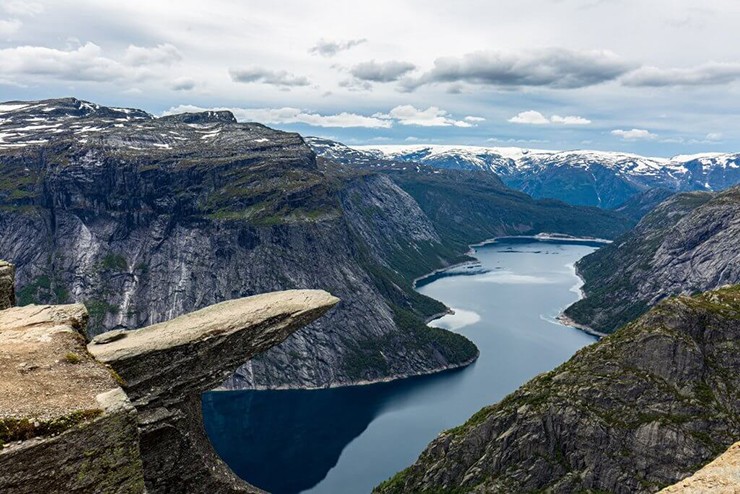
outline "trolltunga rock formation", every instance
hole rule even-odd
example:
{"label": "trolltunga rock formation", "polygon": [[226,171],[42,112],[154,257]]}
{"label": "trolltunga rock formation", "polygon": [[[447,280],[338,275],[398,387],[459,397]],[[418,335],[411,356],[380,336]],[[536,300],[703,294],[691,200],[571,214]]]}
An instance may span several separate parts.
{"label": "trolltunga rock formation", "polygon": [[[235,476],[213,451],[203,428],[200,401],[201,393],[217,386],[243,362],[277,344],[336,305],[338,299],[320,290],[296,290],[264,294],[225,302],[156,325],[136,330],[105,333],[88,343],[83,336],[89,315],[83,305],[12,307],[0,312],[0,492],[11,494],[104,492],[108,493],[227,492],[261,492]],[[0,283],[0,300],[11,300],[8,285]]]}

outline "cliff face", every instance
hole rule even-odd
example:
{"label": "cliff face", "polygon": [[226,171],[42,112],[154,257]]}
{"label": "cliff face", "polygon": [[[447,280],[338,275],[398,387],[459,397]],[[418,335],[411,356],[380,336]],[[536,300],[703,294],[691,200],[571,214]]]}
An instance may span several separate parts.
{"label": "cliff face", "polygon": [[0,310],[0,342],[3,354],[0,364],[0,492],[11,494],[108,492],[121,494],[144,492],[144,484],[139,446],[136,413],[128,398],[118,385],[109,369],[92,358],[86,350],[85,341],[80,332],[88,318],[85,309],[80,303],[61,306],[30,306]]}
{"label": "cliff face", "polygon": [[[226,111],[155,118],[138,110],[107,108],[72,99],[31,102],[3,115],[2,130],[6,136],[0,147],[0,254],[17,265],[18,304],[81,302],[90,310],[90,333],[150,325],[220,301],[281,289],[323,288],[343,299],[336,311],[245,366],[225,385],[231,387],[318,387],[426,373],[467,364],[478,355],[474,345],[461,336],[442,330],[426,330],[422,320],[445,309],[441,304],[413,292],[411,279],[460,259],[468,241],[480,241],[492,235],[549,231],[607,236],[623,231],[627,222],[609,213],[594,214],[559,203],[541,203],[509,190],[491,175],[487,183],[494,183],[468,209],[452,206],[464,196],[465,185],[457,175],[433,177],[437,183],[453,183],[454,193],[439,193],[434,201],[422,203],[414,194],[432,177],[348,171],[333,163],[320,164],[300,136],[252,124],[240,124]],[[496,211],[501,198],[514,201],[488,220],[486,212]],[[467,224],[476,225],[473,233],[462,236]],[[519,205],[528,209],[525,215],[518,213]]]}
{"label": "cliff face", "polygon": [[735,494],[740,486],[740,442],[733,445],[724,453],[690,477],[660,491],[663,494],[683,494],[702,493],[725,494]]}
{"label": "cliff face", "polygon": [[577,322],[608,333],[639,315],[666,296],[710,290],[726,284],[740,283],[740,187],[734,187],[720,193],[694,193],[680,194],[667,199],[641,220],[634,230],[578,262],[577,269],[585,282],[583,289],[586,297],[568,308],[564,313]]}
{"label": "cliff face", "polygon": [[464,425],[445,432],[429,445],[414,465],[378,487],[376,492],[526,492],[543,490],[566,493],[584,490],[621,493],[654,492],[693,473],[698,467],[720,454],[740,437],[740,355],[736,350],[740,329],[740,285],[691,297],[683,296],[663,302],[642,317],[599,342],[578,352],[571,360],[551,372],[538,376],[501,402],[481,410]]}
{"label": "cliff face", "polygon": [[239,479],[216,455],[202,425],[201,396],[233,372],[241,363],[277,344],[336,305],[339,299],[319,290],[291,290],[226,301],[154,326],[127,331],[110,331],[87,342],[83,336],[89,316],[82,304],[13,307],[0,311],[0,345],[4,350],[0,365],[0,492],[11,494],[106,492],[124,494],[182,492],[256,493],[261,491]]}
{"label": "cliff face", "polygon": [[14,266],[4,261],[0,261],[0,310],[12,307],[15,303]]}

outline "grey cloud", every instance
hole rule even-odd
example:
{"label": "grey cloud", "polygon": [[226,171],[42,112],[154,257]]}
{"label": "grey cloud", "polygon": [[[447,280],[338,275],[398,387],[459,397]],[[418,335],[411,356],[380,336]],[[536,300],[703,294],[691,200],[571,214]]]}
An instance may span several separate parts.
{"label": "grey cloud", "polygon": [[109,81],[134,75],[131,69],[116,61],[104,56],[102,49],[93,43],[89,43],[67,51],[44,47],[24,46],[0,50],[0,64],[5,74],[20,78],[46,76],[59,80],[78,81]]}
{"label": "grey cloud", "polygon": [[354,39],[346,41],[332,41],[321,39],[309,50],[309,53],[316,54],[327,57],[331,57],[334,56],[340,52],[348,50],[367,41],[367,40],[363,38],[361,39]]}
{"label": "grey cloud", "polygon": [[250,83],[256,82],[284,87],[291,87],[306,86],[310,85],[310,81],[304,76],[298,76],[283,70],[275,71],[260,67],[252,67],[241,69],[230,69],[229,73],[233,81],[237,82]]}
{"label": "grey cloud", "polygon": [[346,79],[338,82],[338,86],[345,88],[351,91],[368,91],[372,89],[372,85],[370,82],[354,79]]}
{"label": "grey cloud", "polygon": [[126,49],[123,60],[127,64],[132,66],[159,65],[171,65],[182,60],[182,56],[177,48],[169,43],[161,44],[154,47],[143,47],[131,45]]}
{"label": "grey cloud", "polygon": [[194,80],[190,78],[185,77],[183,78],[179,78],[174,81],[171,87],[173,90],[180,91],[189,91],[195,88],[196,84]]}
{"label": "grey cloud", "polygon": [[389,82],[396,81],[409,72],[415,69],[415,65],[409,62],[397,61],[376,62],[374,59],[370,61],[361,63],[351,68],[350,73],[356,78],[364,81],[377,82]]}
{"label": "grey cloud", "polygon": [[120,60],[106,56],[101,47],[93,43],[89,43],[64,50],[39,46],[20,46],[12,48],[0,49],[0,64],[3,68],[3,75],[21,80],[30,77],[34,78],[47,77],[58,80],[75,81],[97,81],[102,82],[120,80],[139,80],[153,77],[157,74],[151,70],[155,66],[168,66],[180,60],[181,56],[174,46],[167,44],[150,47],[129,46]]}
{"label": "grey cloud", "polygon": [[689,68],[673,68],[665,69],[649,66],[640,68],[625,75],[622,79],[622,83],[627,86],[638,87],[694,86],[715,85],[727,84],[735,81],[740,80],[740,63],[721,63],[712,62]]}
{"label": "grey cloud", "polygon": [[460,57],[439,58],[435,61],[433,69],[416,79],[409,79],[403,82],[404,88],[411,90],[426,84],[463,82],[501,87],[513,87],[536,86],[565,89],[587,87],[616,79],[636,66],[607,51],[576,51],[557,48],[515,52],[488,51],[471,53]]}

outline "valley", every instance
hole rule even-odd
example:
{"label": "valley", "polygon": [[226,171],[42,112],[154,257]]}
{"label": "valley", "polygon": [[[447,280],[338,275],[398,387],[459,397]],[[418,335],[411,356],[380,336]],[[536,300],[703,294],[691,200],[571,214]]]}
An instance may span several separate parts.
{"label": "valley", "polygon": [[468,269],[453,269],[419,285],[419,291],[452,307],[455,312],[429,323],[464,335],[475,343],[482,355],[469,367],[436,375],[378,384],[312,391],[294,390],[215,392],[203,396],[204,424],[218,453],[236,473],[252,484],[276,494],[304,493],[368,493],[374,486],[411,462],[422,448],[441,431],[459,424],[482,406],[499,400],[535,375],[559,365],[580,348],[596,341],[593,337],[557,323],[556,318],[562,308],[578,298],[578,279],[573,272],[573,263],[602,244],[526,239],[506,239],[475,248],[474,255],[480,264]]}

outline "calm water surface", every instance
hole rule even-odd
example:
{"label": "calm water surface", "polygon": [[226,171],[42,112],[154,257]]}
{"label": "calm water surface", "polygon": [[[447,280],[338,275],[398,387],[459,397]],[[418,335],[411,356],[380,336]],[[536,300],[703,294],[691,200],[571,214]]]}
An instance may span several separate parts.
{"label": "calm water surface", "polygon": [[562,309],[579,298],[578,283],[572,264],[595,249],[597,245],[519,240],[501,241],[475,249],[480,269],[455,269],[441,274],[418,290],[449,305],[457,312],[431,323],[463,334],[475,342],[481,353],[477,362],[465,369],[390,383],[323,390],[214,392],[203,395],[203,410],[206,429],[216,450],[235,472],[250,483],[276,494],[307,492],[344,494],[369,493],[372,487],[414,462],[425,446],[443,430],[459,425],[482,407],[500,400],[532,377],[564,362],[578,349],[595,341],[592,336],[559,324],[555,319]]}

